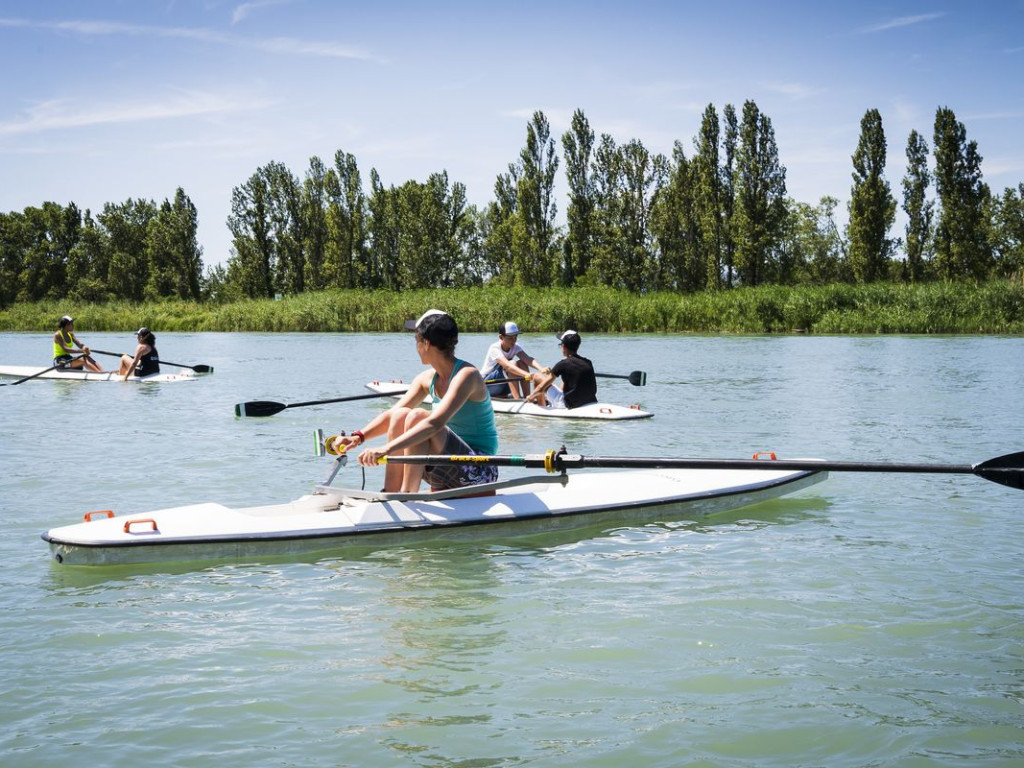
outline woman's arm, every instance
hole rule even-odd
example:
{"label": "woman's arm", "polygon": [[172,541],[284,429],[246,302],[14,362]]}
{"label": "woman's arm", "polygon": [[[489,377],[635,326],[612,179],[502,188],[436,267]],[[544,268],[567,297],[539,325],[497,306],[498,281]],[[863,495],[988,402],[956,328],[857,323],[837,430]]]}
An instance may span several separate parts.
{"label": "woman's arm", "polygon": [[333,442],[333,447],[337,450],[353,448],[375,437],[385,434],[392,412],[398,408],[409,408],[418,406],[428,394],[430,380],[433,375],[433,370],[427,370],[416,376],[398,402],[387,410],[379,414],[368,422],[361,430],[355,430],[351,435],[339,435]]}
{"label": "woman's arm", "polygon": [[465,365],[455,376],[450,383],[446,393],[439,403],[434,404],[428,416],[412,428],[384,446],[381,450],[381,454],[388,454],[409,446],[426,441],[441,431],[446,425],[451,416],[455,414],[472,395],[476,394],[482,397],[485,390],[485,386],[479,370]]}

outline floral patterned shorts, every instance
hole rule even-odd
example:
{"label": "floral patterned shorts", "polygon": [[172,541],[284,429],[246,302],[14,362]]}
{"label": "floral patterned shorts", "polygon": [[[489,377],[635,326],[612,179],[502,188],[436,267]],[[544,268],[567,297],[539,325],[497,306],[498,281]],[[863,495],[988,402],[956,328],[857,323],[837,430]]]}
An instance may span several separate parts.
{"label": "floral patterned shorts", "polygon": [[[453,464],[427,465],[424,471],[425,478],[433,490],[443,490],[494,482],[498,479],[498,467],[488,464]],[[442,453],[449,455],[478,455],[475,451],[453,431],[446,427],[447,435]]]}

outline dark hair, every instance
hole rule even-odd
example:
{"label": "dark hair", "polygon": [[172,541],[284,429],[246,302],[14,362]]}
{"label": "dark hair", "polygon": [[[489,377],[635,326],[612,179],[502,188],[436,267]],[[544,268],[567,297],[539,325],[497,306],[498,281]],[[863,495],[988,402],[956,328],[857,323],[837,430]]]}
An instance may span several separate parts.
{"label": "dark hair", "polygon": [[155,336],[148,328],[142,327],[136,333],[136,337],[142,337],[142,343],[146,344],[152,347],[155,347]]}
{"label": "dark hair", "polygon": [[446,313],[430,314],[422,320],[416,328],[416,334],[443,352],[453,352],[458,342],[458,327],[454,319]]}
{"label": "dark hair", "polygon": [[70,316],[64,315],[66,316],[61,317],[59,321],[59,328],[63,329],[68,325],[74,322],[73,318]]}

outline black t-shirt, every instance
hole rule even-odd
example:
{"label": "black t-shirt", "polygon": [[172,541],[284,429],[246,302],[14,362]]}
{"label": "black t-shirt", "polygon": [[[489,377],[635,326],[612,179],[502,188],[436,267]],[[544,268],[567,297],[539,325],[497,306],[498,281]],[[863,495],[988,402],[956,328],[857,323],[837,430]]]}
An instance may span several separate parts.
{"label": "black t-shirt", "polygon": [[554,365],[551,370],[554,375],[561,378],[566,407],[570,409],[597,402],[596,391],[597,384],[593,366],[590,360],[576,355],[572,355],[564,358]]}

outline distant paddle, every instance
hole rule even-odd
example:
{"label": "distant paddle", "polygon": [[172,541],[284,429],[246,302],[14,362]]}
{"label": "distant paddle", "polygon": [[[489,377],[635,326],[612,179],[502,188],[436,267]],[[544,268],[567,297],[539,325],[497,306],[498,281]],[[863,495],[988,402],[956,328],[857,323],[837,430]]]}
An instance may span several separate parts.
{"label": "distant paddle", "polygon": [[[402,395],[403,391],[390,391],[388,392],[377,392],[351,396],[286,404],[273,401],[249,401],[235,405],[235,417],[268,417],[276,414],[288,408],[292,408],[386,397],[394,397]],[[487,381],[487,383],[497,383],[511,381],[511,379],[496,379]]]}
{"label": "distant paddle", "polygon": [[[29,380],[34,379],[46,373],[69,365],[71,361],[66,362],[68,363],[57,364],[26,377],[17,380],[13,382],[0,383],[0,386],[12,386],[17,385]],[[72,360],[82,359],[83,356],[72,358]]]}
{"label": "distant paddle", "polygon": [[269,417],[286,409],[300,407],[385,397],[390,397],[396,394],[392,392],[382,392],[343,397],[286,404],[272,401],[251,401],[235,404],[235,417]]}
{"label": "distant paddle", "polygon": [[801,460],[755,459],[738,460],[691,458],[589,457],[550,451],[546,454],[515,456],[459,456],[437,455],[383,457],[381,463],[437,465],[447,463],[463,463],[542,468],[550,472],[560,472],[567,468],[591,468],[710,469],[777,470],[898,473],[971,474],[986,480],[1024,491],[1024,452],[1011,453],[972,465]]}
{"label": "distant paddle", "polygon": [[627,375],[600,373],[595,373],[595,376],[599,377],[625,379],[635,386],[646,386],[647,376],[646,372],[640,371],[633,371]]}
{"label": "distant paddle", "polygon": [[[160,359],[160,364],[176,367],[187,368],[191,369],[197,373],[214,373],[213,367],[207,365],[201,364],[195,366],[171,362]],[[100,350],[90,350],[93,352],[100,354],[121,358],[123,354]]]}

